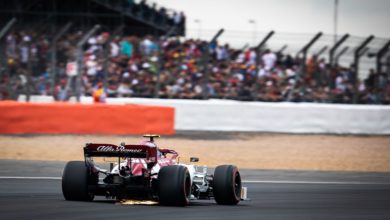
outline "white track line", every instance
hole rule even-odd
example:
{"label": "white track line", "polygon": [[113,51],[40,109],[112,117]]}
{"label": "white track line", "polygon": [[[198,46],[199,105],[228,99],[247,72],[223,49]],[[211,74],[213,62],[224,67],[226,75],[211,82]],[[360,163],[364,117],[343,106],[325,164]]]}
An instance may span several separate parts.
{"label": "white track line", "polygon": [[63,178],[59,177],[31,177],[15,176],[0,176],[0,179],[20,179],[37,180],[60,180]]}
{"label": "white track line", "polygon": [[282,184],[318,184],[333,185],[331,184],[340,185],[373,185],[371,184],[378,185],[385,185],[390,184],[390,183],[370,182],[358,182],[350,181],[352,182],[338,181],[340,182],[332,181],[289,181],[269,180],[244,180],[241,182],[246,183],[263,183]]}
{"label": "white track line", "polygon": [[[390,183],[369,182],[348,182],[338,181],[340,182],[332,181],[289,181],[269,180],[244,180],[243,183],[262,183],[283,184],[324,184],[329,185],[333,184],[338,185],[368,185],[372,184],[379,185],[385,185],[390,184]],[[12,179],[39,180],[60,180],[63,178],[59,177],[33,177],[13,176],[0,176],[0,179]]]}

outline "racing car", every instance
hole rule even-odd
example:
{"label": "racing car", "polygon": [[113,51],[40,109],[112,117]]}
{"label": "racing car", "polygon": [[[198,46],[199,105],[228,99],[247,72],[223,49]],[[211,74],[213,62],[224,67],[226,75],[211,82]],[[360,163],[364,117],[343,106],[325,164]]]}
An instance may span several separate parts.
{"label": "racing car", "polygon": [[[242,187],[240,172],[235,165],[222,165],[216,167],[213,174],[207,174],[207,166],[198,166],[191,164],[182,164],[178,162],[178,153],[170,149],[158,148],[154,140],[160,135],[143,135],[147,139],[138,144],[127,144],[123,143],[119,145],[92,143],[87,143],[84,148],[84,161],[69,161],[64,168],[62,179],[62,190],[65,200],[82,201],[92,201],[95,196],[103,196],[107,198],[120,200],[129,199],[153,200],[164,206],[184,206],[189,205],[191,200],[215,199],[216,203],[222,205],[235,205],[246,198],[246,187]],[[109,169],[102,169],[99,163],[93,161],[95,157],[100,157],[114,159],[115,163],[111,161]],[[200,160],[193,156],[190,160],[194,164]]]}

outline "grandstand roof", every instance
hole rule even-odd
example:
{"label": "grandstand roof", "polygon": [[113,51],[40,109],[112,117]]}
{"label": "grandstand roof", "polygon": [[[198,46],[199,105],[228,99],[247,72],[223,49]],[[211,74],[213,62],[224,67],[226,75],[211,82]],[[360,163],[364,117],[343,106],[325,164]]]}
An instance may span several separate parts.
{"label": "grandstand roof", "polygon": [[[125,33],[129,34],[144,35],[148,34],[159,35],[164,35],[168,33],[173,26],[169,21],[167,15],[158,17],[158,11],[153,9],[148,6],[142,7],[137,4],[130,5],[129,1],[123,0],[108,1],[106,0],[69,0],[65,1],[49,0],[33,0],[29,1],[17,0],[10,1],[6,0],[0,0],[1,7],[0,12],[0,22],[3,24],[13,17],[17,17],[19,25],[31,26],[31,24],[37,24],[49,27],[52,26],[58,26],[71,21],[75,26],[88,28],[96,24],[102,25],[104,29],[112,30],[121,24],[125,24]],[[181,35],[185,32],[181,30]]]}

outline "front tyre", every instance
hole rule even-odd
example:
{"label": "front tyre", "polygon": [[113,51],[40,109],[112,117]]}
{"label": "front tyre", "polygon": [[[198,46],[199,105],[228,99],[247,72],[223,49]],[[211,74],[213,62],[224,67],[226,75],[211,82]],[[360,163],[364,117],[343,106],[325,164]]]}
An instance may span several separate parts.
{"label": "front tyre", "polygon": [[66,200],[81,201],[92,201],[94,198],[94,194],[88,191],[88,185],[97,184],[97,175],[90,174],[90,172],[86,166],[84,161],[71,161],[66,164],[63,172],[62,181],[62,189],[63,195]]}
{"label": "front tyre", "polygon": [[183,166],[173,165],[175,166],[167,166],[160,169],[158,176],[159,201],[161,205],[172,206],[185,206],[189,204],[189,200],[191,187],[191,180],[189,172],[187,168]]}
{"label": "front tyre", "polygon": [[222,166],[217,166],[214,172],[213,185],[213,191],[214,197],[217,203],[221,205],[236,205],[240,201],[241,195],[241,179],[240,174],[237,167],[232,165],[220,165]]}

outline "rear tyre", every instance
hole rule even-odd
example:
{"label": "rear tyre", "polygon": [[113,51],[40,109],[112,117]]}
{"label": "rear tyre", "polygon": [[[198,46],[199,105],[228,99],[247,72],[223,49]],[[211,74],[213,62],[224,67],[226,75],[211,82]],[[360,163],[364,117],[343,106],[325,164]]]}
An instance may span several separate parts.
{"label": "rear tyre", "polygon": [[158,176],[158,183],[159,197],[159,201],[161,205],[172,206],[185,206],[189,204],[189,200],[191,187],[191,180],[189,172],[186,167],[182,166],[174,165],[176,166],[167,166],[160,169]]}
{"label": "rear tyre", "polygon": [[89,170],[86,166],[84,161],[71,161],[66,164],[63,172],[62,181],[62,189],[63,195],[66,200],[81,201],[92,201],[94,198],[94,194],[88,191],[88,185],[96,184],[98,179],[97,175],[90,174]]}
{"label": "rear tyre", "polygon": [[232,165],[222,165],[215,168],[214,172],[213,185],[213,191],[214,197],[217,203],[221,205],[236,205],[240,201],[241,195],[241,179],[240,174],[237,167]]}

